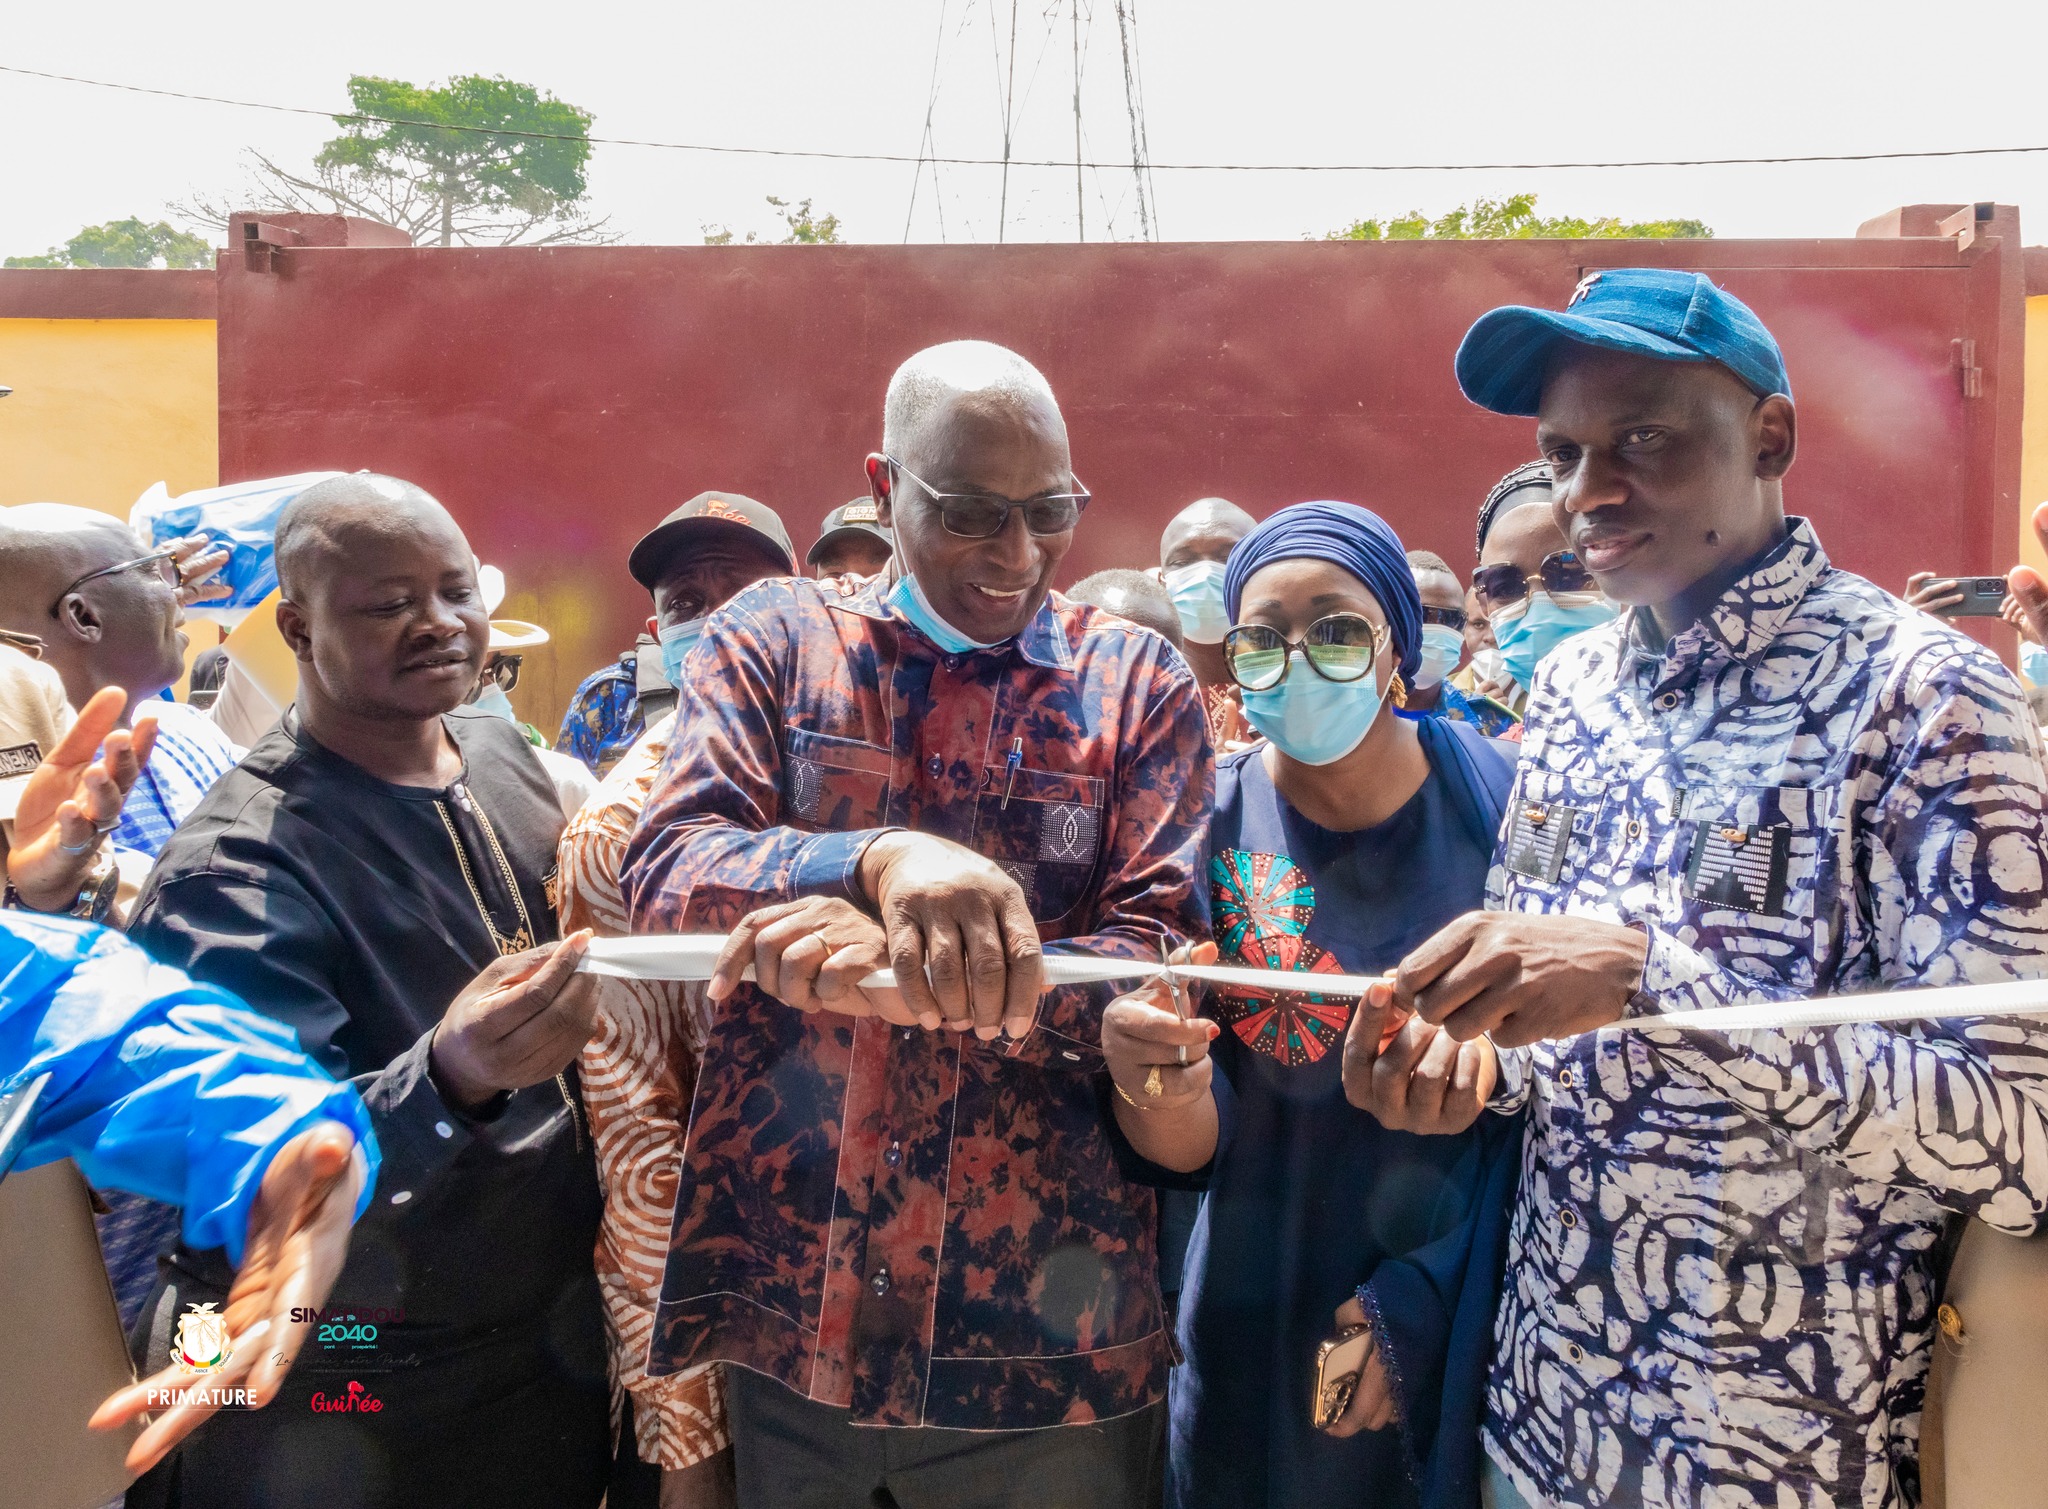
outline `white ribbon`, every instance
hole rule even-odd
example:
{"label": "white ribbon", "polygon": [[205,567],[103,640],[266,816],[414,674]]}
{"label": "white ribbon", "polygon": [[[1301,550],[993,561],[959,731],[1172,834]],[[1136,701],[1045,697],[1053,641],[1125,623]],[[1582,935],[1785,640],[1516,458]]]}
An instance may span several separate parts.
{"label": "white ribbon", "polygon": [[[1628,1018],[1603,1026],[1600,1031],[1690,1030],[1723,1033],[1748,1030],[1797,1030],[1846,1024],[1957,1019],[2007,1015],[2048,1015],[2048,979],[1918,989],[1900,989],[1785,1002],[1763,1002]],[[580,969],[594,974],[643,980],[707,981],[726,940],[724,935],[666,935],[591,939]],[[1264,992],[1359,998],[1387,976],[1265,970],[1234,966],[1175,964],[1174,978],[1235,986]],[[1042,957],[1046,983],[1054,986],[1152,978],[1164,972],[1159,962],[1049,952]],[[894,972],[882,969],[860,982],[865,989],[894,987]],[[750,964],[741,978],[755,978]]]}

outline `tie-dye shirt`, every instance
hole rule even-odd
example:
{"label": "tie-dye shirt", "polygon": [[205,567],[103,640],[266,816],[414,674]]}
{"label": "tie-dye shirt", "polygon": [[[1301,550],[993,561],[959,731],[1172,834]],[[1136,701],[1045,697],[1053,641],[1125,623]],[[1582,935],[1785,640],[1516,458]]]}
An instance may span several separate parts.
{"label": "tie-dye shirt", "polygon": [[[2048,1203],[2048,1027],[2013,1019],[1776,1031],[1587,1035],[1503,1055],[1502,1105],[1529,1101],[1531,1117],[1489,1389],[1487,1448],[1534,1503],[1692,1509],[1883,1508],[1917,1500],[1917,1439],[1944,1227],[1953,1212],[2026,1233]],[[1634,1014],[1861,990],[2002,980],[2041,973],[2048,946],[2042,745],[2020,687],[1993,655],[1943,622],[1830,565],[1809,525],[1794,519],[1789,536],[1660,653],[1629,617],[1569,641],[1540,668],[1488,900],[1492,909],[1581,915],[1643,927],[1651,947]]]}
{"label": "tie-dye shirt", "polygon": [[[1037,1026],[1014,1043],[791,1009],[747,985],[717,1009],[705,1044],[677,1190],[675,1224],[647,1372],[657,1377],[709,1359],[737,1362],[873,1425],[1019,1429],[1110,1419],[1162,1398],[1170,1353],[1157,1282],[1152,1194],[1122,1178],[1109,1132],[1099,1030],[1108,987],[1054,989],[1041,998]],[[940,651],[877,594],[886,581],[843,578],[757,582],[712,616],[690,659],[674,737],[625,860],[624,889],[635,932],[722,932],[755,908],[807,895],[858,900],[857,869],[866,844],[891,826],[952,839],[994,860],[1020,884],[1045,943],[1140,958],[1206,930],[1197,878],[1214,785],[1202,703],[1187,664],[1161,637],[1054,594],[1015,640],[964,655]]]}

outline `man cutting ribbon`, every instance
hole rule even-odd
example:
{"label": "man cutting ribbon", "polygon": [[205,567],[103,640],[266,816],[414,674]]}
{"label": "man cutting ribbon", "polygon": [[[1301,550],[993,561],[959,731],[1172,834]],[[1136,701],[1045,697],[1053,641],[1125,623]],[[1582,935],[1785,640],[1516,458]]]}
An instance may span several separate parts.
{"label": "man cutting ribbon", "polygon": [[[1535,416],[1559,529],[1606,596],[1634,610],[1567,641],[1535,668],[1520,763],[1483,912],[1465,916],[1405,958],[1387,1004],[1500,1045],[1501,1107],[1531,1106],[1486,1414],[1490,1505],[1890,1505],[1917,1501],[1919,1419],[1945,1230],[1954,1214],[2029,1233],[2048,1204],[2048,1034],[2037,1020],[2013,1018],[1707,1033],[1595,1033],[1621,1017],[1902,986],[1939,986],[2037,975],[2048,943],[2042,744],[2019,686],[1988,650],[1829,562],[1810,523],[1782,512],[1798,425],[1779,346],[1750,309],[1696,273],[1623,268],[1583,282],[1568,311],[1496,308],[1468,332],[1455,364],[1465,394],[1499,413]],[[1346,1064],[1355,1102],[1373,1103],[1364,1010]]]}
{"label": "man cutting ribbon", "polygon": [[[1064,420],[1045,378],[1011,351],[959,341],[912,356],[888,386],[882,451],[866,461],[880,521],[893,530],[895,559],[883,576],[758,582],[711,616],[685,670],[675,735],[624,866],[635,932],[734,932],[709,993],[721,1002],[702,1056],[649,1372],[659,1376],[711,1358],[734,1362],[730,1409],[740,1502],[782,1508],[876,1502],[996,1502],[1027,1481],[1036,1500],[1068,1506],[1129,1505],[1149,1496],[1169,1352],[1155,1285],[1151,1195],[1123,1182],[1104,1123],[1100,1017],[1111,990],[1068,985],[1041,995],[1041,945],[1148,959],[1204,931],[1195,875],[1213,784],[1201,699],[1184,661],[1161,639],[1049,591],[1088,500],[1072,469]],[[859,982],[886,966],[898,986],[868,990]]]}

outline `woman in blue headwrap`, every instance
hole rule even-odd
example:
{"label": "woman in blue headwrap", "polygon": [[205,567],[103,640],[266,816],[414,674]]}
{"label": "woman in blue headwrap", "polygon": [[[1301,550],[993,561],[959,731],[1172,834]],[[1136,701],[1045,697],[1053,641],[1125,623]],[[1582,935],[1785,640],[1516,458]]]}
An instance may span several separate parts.
{"label": "woman in blue headwrap", "polygon": [[[1134,992],[1106,1010],[1102,1043],[1117,1094],[1109,1103],[1132,1152],[1135,1178],[1208,1190],[1187,1258],[1178,1329],[1187,1360],[1170,1385],[1169,1505],[1465,1509],[1478,1503],[1479,1413],[1519,1137],[1519,1120],[1481,1111],[1496,1071],[1485,1043],[1460,1045],[1416,1018],[1396,1027],[1348,998],[1314,994],[1315,973],[1383,973],[1452,918],[1479,907],[1512,770],[1512,755],[1465,724],[1395,717],[1399,684],[1419,663],[1422,607],[1401,542],[1377,515],[1351,504],[1317,501],[1281,510],[1238,544],[1227,563],[1225,660],[1263,743],[1220,760],[1207,860],[1213,932],[1223,963],[1303,973],[1300,993],[1218,989],[1207,1000],[1215,1041],[1197,1040],[1183,1069],[1178,1045],[1191,1038],[1156,993]],[[1312,1424],[1315,1354],[1339,1329],[1338,1313],[1372,1324],[1372,1351],[1332,1429]],[[1386,1125],[1346,1098],[1347,1037],[1354,1077],[1406,1076],[1401,1128]]]}

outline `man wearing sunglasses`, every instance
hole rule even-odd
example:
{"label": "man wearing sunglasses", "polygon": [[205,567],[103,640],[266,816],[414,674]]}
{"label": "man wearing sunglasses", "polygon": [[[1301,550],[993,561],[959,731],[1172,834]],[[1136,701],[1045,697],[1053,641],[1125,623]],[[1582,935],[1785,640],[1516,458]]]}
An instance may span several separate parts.
{"label": "man wearing sunglasses", "polygon": [[[660,1377],[708,1360],[732,1361],[729,1407],[742,1505],[1037,1502],[1108,1509],[1150,1497],[1170,1350],[1156,1298],[1153,1199],[1122,1179],[1102,1111],[1100,1022],[1109,987],[1041,989],[1045,948],[1154,958],[1204,929],[1195,880],[1213,783],[1202,705],[1186,663],[1160,638],[1050,592],[1089,497],[1074,475],[1064,421],[1045,378],[1012,351],[958,341],[916,354],[892,378],[868,478],[896,557],[882,577],[768,580],[746,590],[707,620],[677,712],[675,737],[625,861],[625,892],[634,932],[735,931],[708,989],[717,1006],[703,1051],[648,1373]],[[879,968],[894,970],[893,990],[862,985]]]}
{"label": "man wearing sunglasses", "polygon": [[[1456,359],[1465,394],[1499,413],[1534,416],[1564,545],[1626,616],[1573,638],[1534,670],[1521,763],[1483,912],[1462,918],[1403,960],[1391,997],[1465,1040],[1489,1033],[1501,1060],[1498,1105],[1532,1106],[1487,1404],[1488,1502],[1498,1506],[1637,1503],[1893,1505],[1916,1500],[1918,1426],[1946,1228],[1959,1215],[2030,1233],[2048,1202],[2048,1030],[2010,1019],[1718,1032],[1596,1033],[1616,1019],[1728,1004],[2033,976],[2048,946],[2042,743],[2017,683],[1986,649],[1828,561],[1812,525],[1782,509],[1798,426],[1780,348],[1750,309],[1697,274],[1631,268],[1589,274],[1564,311],[1497,308],[1472,327]],[[1543,589],[1578,590],[1549,557]]]}
{"label": "man wearing sunglasses", "polygon": [[1468,616],[1464,590],[1448,563],[1432,551],[1411,550],[1407,558],[1422,606],[1422,645],[1419,665],[1407,684],[1400,706],[1401,715],[1413,718],[1434,716],[1472,724],[1489,737],[1517,741],[1520,736],[1520,721],[1508,707],[1480,693],[1467,694],[1449,679],[1464,657]]}

